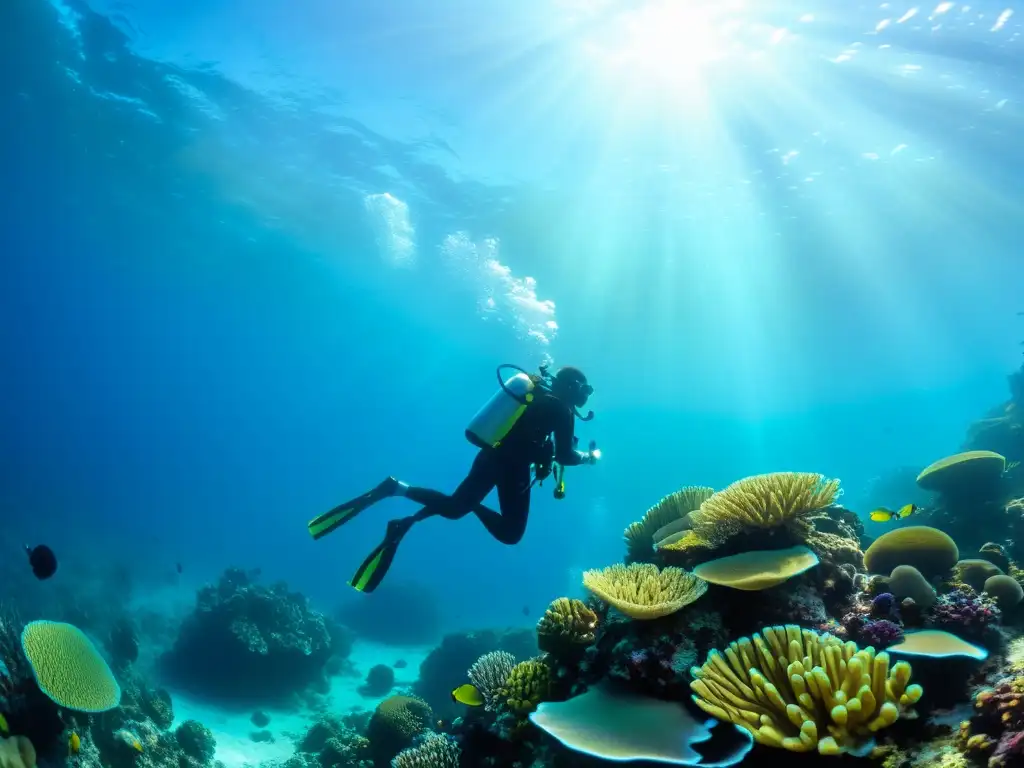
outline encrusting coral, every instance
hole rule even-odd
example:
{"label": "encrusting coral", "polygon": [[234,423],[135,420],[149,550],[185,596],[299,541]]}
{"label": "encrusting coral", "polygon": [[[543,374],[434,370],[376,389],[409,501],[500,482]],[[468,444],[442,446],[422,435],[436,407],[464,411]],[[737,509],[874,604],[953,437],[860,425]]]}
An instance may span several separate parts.
{"label": "encrusting coral", "polygon": [[502,651],[493,651],[482,656],[468,669],[468,676],[473,685],[479,690],[485,701],[485,709],[492,712],[500,699],[501,692],[509,676],[516,665],[516,659],[512,654]]}
{"label": "encrusting coral", "polygon": [[839,495],[839,481],[814,473],[781,472],[746,477],[709,497],[692,516],[692,530],[679,540],[662,546],[660,550],[683,551],[697,548],[716,549],[737,534],[788,528],[794,532],[798,541],[805,540],[812,530],[806,519],[817,510],[834,505]]}
{"label": "encrusting coral", "polygon": [[816,750],[824,756],[861,751],[872,746],[872,733],[891,725],[919,699],[923,691],[919,685],[908,685],[912,668],[904,661],[890,666],[887,653],[875,654],[873,648],[860,649],[853,643],[792,625],[763,628],[762,633],[730,643],[723,654],[713,650],[702,667],[691,669],[693,701],[709,714],[747,729],[758,743],[799,752]]}
{"label": "encrusting coral", "polygon": [[687,486],[663,498],[646,512],[640,521],[632,523],[625,529],[624,536],[627,546],[627,562],[648,562],[653,554],[654,534],[663,528],[685,518],[700,507],[714,492],[713,488],[697,486]]}
{"label": "encrusting coral", "polygon": [[537,627],[539,649],[545,652],[556,654],[575,648],[582,648],[593,643],[595,639],[595,631],[598,625],[598,616],[580,600],[561,597],[552,602],[539,621]]}
{"label": "encrusting coral", "polygon": [[669,567],[659,570],[655,565],[634,563],[628,566],[616,564],[601,570],[588,570],[583,575],[583,585],[598,597],[632,619],[647,620],[659,618],[676,612],[700,598],[707,591],[707,583],[681,568]]}

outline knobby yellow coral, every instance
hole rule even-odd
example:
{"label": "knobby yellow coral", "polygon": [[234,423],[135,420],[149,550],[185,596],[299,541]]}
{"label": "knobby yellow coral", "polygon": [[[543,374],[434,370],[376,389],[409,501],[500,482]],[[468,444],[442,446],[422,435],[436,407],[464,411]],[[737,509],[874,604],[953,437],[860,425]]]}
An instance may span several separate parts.
{"label": "knobby yellow coral", "polygon": [[710,496],[692,516],[694,542],[704,541],[714,549],[736,534],[747,531],[799,526],[811,513],[834,504],[839,494],[839,482],[814,473],[780,472],[747,477]]}
{"label": "knobby yellow coral", "polygon": [[531,712],[544,700],[548,693],[550,684],[550,673],[548,667],[542,662],[535,660],[529,660],[517,664],[507,679],[501,693],[509,709],[519,715],[525,715]]}
{"label": "knobby yellow coral", "polygon": [[645,513],[642,519],[629,525],[624,532],[627,548],[627,561],[646,561],[653,553],[655,532],[671,523],[678,521],[700,508],[701,504],[714,494],[713,488],[697,486],[687,486],[663,498]]}
{"label": "knobby yellow coral", "polygon": [[693,701],[707,713],[747,729],[760,744],[801,752],[816,750],[823,755],[860,752],[873,745],[872,733],[892,724],[918,700],[923,692],[919,685],[908,685],[912,669],[906,661],[891,666],[887,653],[875,654],[873,648],[858,649],[853,642],[844,642],[832,635],[788,625],[764,628],[760,634],[731,643],[723,654],[713,650],[702,667],[691,669]]}
{"label": "knobby yellow coral", "polygon": [[580,600],[561,597],[552,602],[537,624],[539,649],[545,652],[555,654],[574,647],[584,647],[594,642],[598,620],[597,615]]}
{"label": "knobby yellow coral", "polygon": [[588,570],[583,575],[583,583],[586,588],[630,618],[642,620],[656,619],[675,612],[699,599],[707,591],[707,583],[681,568],[667,567],[661,570],[651,564],[634,563],[628,566],[616,564],[602,570]]}

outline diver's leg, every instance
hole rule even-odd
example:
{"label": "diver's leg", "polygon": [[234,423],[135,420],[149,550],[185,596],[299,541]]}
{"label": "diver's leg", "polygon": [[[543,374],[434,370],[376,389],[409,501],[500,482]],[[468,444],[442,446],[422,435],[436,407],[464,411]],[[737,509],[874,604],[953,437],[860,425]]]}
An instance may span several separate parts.
{"label": "diver's leg", "polygon": [[493,537],[503,544],[516,545],[522,538],[526,530],[530,506],[532,481],[529,463],[516,462],[503,467],[497,486],[500,514],[486,508],[473,510],[474,512]]}
{"label": "diver's leg", "polygon": [[308,530],[314,539],[318,539],[332,532],[345,523],[351,520],[362,511],[383,499],[402,494],[402,490],[407,486],[390,476],[371,490],[355,498],[337,506],[325,513],[315,518],[308,523]]}
{"label": "diver's leg", "polygon": [[417,487],[405,488],[403,495],[423,505],[422,509],[414,516],[417,521],[440,515],[448,519],[459,519],[479,508],[497,515],[482,504],[483,500],[496,487],[499,470],[496,458],[491,454],[481,451],[475,459],[467,476],[450,496],[435,490]]}

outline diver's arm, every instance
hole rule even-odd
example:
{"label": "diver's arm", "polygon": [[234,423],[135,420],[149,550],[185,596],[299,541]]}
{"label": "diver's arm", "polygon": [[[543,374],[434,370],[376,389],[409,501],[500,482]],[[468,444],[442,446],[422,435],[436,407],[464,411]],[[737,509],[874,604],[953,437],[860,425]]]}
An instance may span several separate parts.
{"label": "diver's arm", "polygon": [[563,466],[574,466],[594,462],[590,453],[577,450],[574,446],[574,415],[560,403],[554,403],[554,407],[557,413],[554,434],[555,454],[554,461]]}

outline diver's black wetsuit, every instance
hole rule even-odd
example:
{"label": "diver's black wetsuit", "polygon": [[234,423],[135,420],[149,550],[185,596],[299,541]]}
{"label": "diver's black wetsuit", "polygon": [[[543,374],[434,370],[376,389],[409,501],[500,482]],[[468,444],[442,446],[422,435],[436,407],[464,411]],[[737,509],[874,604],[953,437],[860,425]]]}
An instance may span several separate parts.
{"label": "diver's black wetsuit", "polygon": [[[457,520],[471,512],[476,515],[494,538],[505,544],[514,545],[520,541],[526,530],[529,512],[532,480],[531,465],[555,462],[564,466],[576,466],[586,461],[586,455],[574,448],[575,415],[568,406],[549,392],[540,391],[498,447],[483,446],[477,455],[467,476],[451,495],[425,488],[409,487],[403,495],[425,506],[407,521],[413,522],[436,516]],[[497,488],[500,513],[483,505],[484,499]],[[553,455],[548,437],[554,435]]]}

